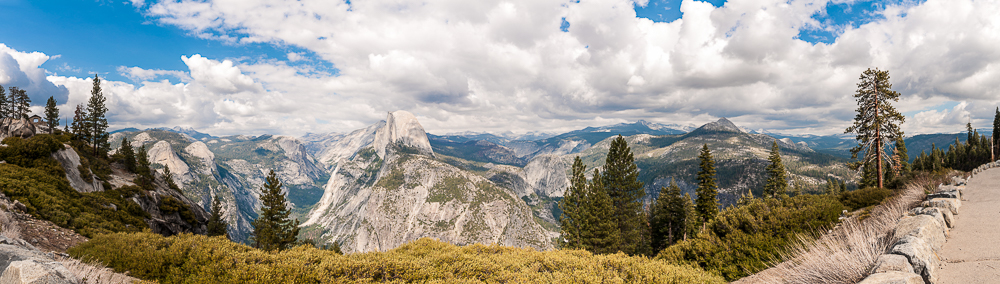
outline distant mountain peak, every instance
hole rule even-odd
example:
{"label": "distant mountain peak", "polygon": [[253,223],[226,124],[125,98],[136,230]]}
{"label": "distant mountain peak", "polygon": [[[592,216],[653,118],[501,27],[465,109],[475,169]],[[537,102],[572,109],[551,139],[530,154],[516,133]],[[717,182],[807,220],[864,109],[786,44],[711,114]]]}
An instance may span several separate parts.
{"label": "distant mountain peak", "polygon": [[696,131],[700,130],[708,132],[724,132],[745,133],[742,129],[728,119],[724,117],[714,122],[710,122],[698,128]]}
{"label": "distant mountain peak", "polygon": [[433,151],[424,129],[413,114],[402,110],[388,113],[385,126],[376,131],[374,143],[376,147],[376,150],[380,157],[385,157],[385,148],[393,143],[412,148],[421,154],[433,156]]}

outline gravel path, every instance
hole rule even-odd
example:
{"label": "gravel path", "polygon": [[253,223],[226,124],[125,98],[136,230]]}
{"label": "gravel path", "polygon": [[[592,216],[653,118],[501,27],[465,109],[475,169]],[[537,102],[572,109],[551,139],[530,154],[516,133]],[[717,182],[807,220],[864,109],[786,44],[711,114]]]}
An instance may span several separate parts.
{"label": "gravel path", "polygon": [[1000,168],[994,168],[985,171],[971,178],[964,193],[962,205],[956,218],[956,223],[947,242],[943,247],[939,254],[943,263],[940,272],[940,283],[1000,283]]}

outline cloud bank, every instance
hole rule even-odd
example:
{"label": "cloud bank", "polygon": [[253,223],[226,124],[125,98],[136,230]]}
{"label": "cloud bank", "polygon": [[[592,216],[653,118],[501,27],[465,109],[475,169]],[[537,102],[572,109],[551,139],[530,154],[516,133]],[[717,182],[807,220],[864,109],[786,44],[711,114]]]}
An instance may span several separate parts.
{"label": "cloud bank", "polygon": [[[459,131],[556,131],[642,119],[665,123],[698,124],[725,116],[746,127],[789,133],[832,134],[842,132],[854,115],[854,93],[859,75],[867,68],[889,69],[895,89],[904,95],[896,108],[911,115],[902,128],[909,134],[963,130],[965,118],[980,128],[991,124],[993,111],[1000,98],[1000,17],[1000,3],[994,1],[942,0],[886,5],[879,20],[856,27],[830,27],[812,18],[834,0],[734,0],[719,8],[701,1],[684,0],[680,8],[683,18],[664,24],[636,17],[632,1],[606,0],[407,1],[403,0],[342,1],[276,0],[218,1],[170,0],[166,1],[132,1],[136,8],[160,24],[178,27],[196,36],[234,44],[261,43],[295,47],[309,52],[292,52],[282,59],[214,59],[195,54],[179,56],[190,70],[149,70],[138,67],[120,67],[119,72],[134,82],[108,82],[105,91],[118,126],[191,126],[213,134],[266,133],[299,135],[306,132],[349,131],[384,118],[386,112],[399,109],[412,111],[432,134]],[[25,80],[66,90],[71,104],[89,95],[89,79],[53,76],[32,78],[28,69]],[[37,69],[48,57],[36,51],[31,59],[5,60],[3,54],[29,54],[0,48],[0,85],[27,66]],[[834,42],[813,44],[796,38],[802,29],[832,29],[842,31]],[[311,61],[333,64],[333,73],[311,65]],[[959,107],[940,109],[941,104],[960,102]],[[164,76],[180,79],[172,85]]]}

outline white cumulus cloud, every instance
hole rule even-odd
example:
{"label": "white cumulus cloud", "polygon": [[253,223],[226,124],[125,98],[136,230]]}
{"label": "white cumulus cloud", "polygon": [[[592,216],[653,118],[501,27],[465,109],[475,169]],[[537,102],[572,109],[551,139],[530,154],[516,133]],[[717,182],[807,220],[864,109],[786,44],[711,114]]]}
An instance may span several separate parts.
{"label": "white cumulus cloud", "polygon": [[[162,24],[176,26],[198,36],[232,44],[259,43],[288,46],[305,52],[287,52],[286,61],[271,59],[206,58],[200,55],[181,56],[187,71],[151,70],[131,66],[118,71],[136,83],[109,82],[122,97],[122,119],[134,118],[127,123],[162,126],[183,125],[211,129],[220,133],[263,132],[294,135],[306,132],[349,131],[383,118],[386,112],[404,108],[414,113],[433,134],[460,131],[561,131],[591,125],[644,119],[662,123],[699,124],[725,116],[746,127],[782,132],[828,134],[843,132],[854,116],[853,95],[859,75],[867,68],[889,69],[894,86],[903,96],[897,106],[901,112],[916,114],[903,125],[908,134],[963,129],[962,117],[981,128],[992,122],[993,109],[1000,101],[1000,21],[1000,3],[993,1],[937,0],[886,6],[878,20],[858,26],[831,27],[812,18],[834,0],[733,0],[720,7],[702,1],[684,0],[681,5],[682,19],[660,24],[635,16],[633,0],[506,0],[466,1],[444,0],[298,1],[276,0],[215,1],[171,0],[165,1],[133,1],[143,14]],[[812,44],[797,38],[801,29],[823,29],[841,32],[835,42]],[[74,78],[55,77],[52,82],[70,89],[70,101],[88,88]],[[960,109],[927,111],[948,101],[963,102]],[[338,70],[330,73],[310,64],[321,62]],[[179,77],[182,83],[174,84],[161,80],[165,76]],[[19,66],[33,66],[34,61],[17,59]],[[559,29],[564,18],[570,24],[567,33]]]}

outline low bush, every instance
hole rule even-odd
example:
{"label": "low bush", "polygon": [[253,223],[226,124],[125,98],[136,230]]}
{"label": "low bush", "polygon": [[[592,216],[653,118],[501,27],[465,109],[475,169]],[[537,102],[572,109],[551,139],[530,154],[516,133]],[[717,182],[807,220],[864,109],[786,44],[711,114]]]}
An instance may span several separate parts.
{"label": "low bush", "polygon": [[128,271],[130,276],[167,283],[368,283],[372,282],[517,283],[724,283],[723,279],[692,267],[672,265],[642,257],[632,257],[621,254],[607,255],[596,255],[580,250],[539,251],[494,245],[481,245],[457,246],[426,238],[415,241],[389,251],[342,255],[306,245],[283,251],[270,253],[229,241],[224,238],[187,234],[166,237],[146,231],[139,233],[121,233],[101,235],[68,251],[75,258],[99,261],[119,272]]}
{"label": "low bush", "polygon": [[755,199],[744,205],[729,208],[723,211],[713,220],[706,224],[704,229],[696,237],[680,242],[661,251],[656,258],[672,263],[696,265],[708,271],[722,276],[729,280],[737,279],[770,267],[769,263],[780,260],[782,255],[804,235],[811,235],[822,229],[830,228],[837,222],[842,210],[846,208],[837,198],[827,195],[804,195],[794,197],[762,199]]}
{"label": "low bush", "polygon": [[871,206],[880,204],[884,200],[893,195],[894,191],[886,188],[868,187],[865,188],[841,193],[839,200],[852,211]]}

